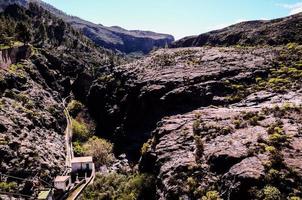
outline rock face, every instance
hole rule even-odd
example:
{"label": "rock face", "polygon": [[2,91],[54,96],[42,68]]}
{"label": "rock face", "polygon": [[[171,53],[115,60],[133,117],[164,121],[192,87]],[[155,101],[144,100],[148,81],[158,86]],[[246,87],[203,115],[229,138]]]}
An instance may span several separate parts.
{"label": "rock face", "polygon": [[[80,99],[82,93],[86,94],[89,87],[89,79],[81,79],[80,74],[87,74],[93,76],[92,70],[96,75],[106,68],[111,52],[96,48],[81,34],[67,25],[61,24],[64,29],[60,36],[61,42],[47,34],[42,44],[37,37],[31,42],[32,46],[22,46],[1,51],[0,86],[0,172],[7,175],[33,180],[34,181],[23,181],[13,178],[1,177],[1,190],[17,192],[26,195],[35,196],[38,189],[49,187],[46,183],[52,183],[54,177],[63,173],[65,169],[65,140],[64,133],[66,126],[66,121],[63,109],[63,98],[68,97],[73,89],[75,95]],[[2,21],[8,19],[15,23],[25,20],[33,35],[40,35],[40,31],[34,28],[33,24],[45,22],[43,26],[47,29],[57,29],[55,24],[60,20],[43,9],[35,7],[26,9],[16,5],[8,7],[5,11],[0,13]],[[74,87],[73,83],[77,83],[80,79],[82,84]],[[77,44],[72,42],[77,37]]]}
{"label": "rock face", "polygon": [[[301,144],[298,141],[300,137],[299,128],[301,109],[297,107],[285,111],[283,118],[278,116],[276,108],[271,108],[270,112],[265,110],[273,105],[279,105],[282,109],[283,101],[282,96],[276,96],[273,98],[279,102],[267,102],[254,107],[226,108],[208,108],[198,109],[193,112],[166,118],[161,121],[158,128],[154,131],[152,141],[149,152],[144,156],[147,157],[153,154],[153,163],[143,157],[141,164],[149,166],[153,164],[154,168],[150,171],[158,173],[158,195],[159,199],[174,199],[180,196],[187,196],[187,198],[197,199],[202,197],[207,191],[214,190],[218,190],[224,199],[250,199],[257,198],[256,194],[249,193],[250,188],[256,187],[259,192],[263,184],[270,184],[275,182],[276,177],[271,177],[274,169],[281,175],[287,178],[280,178],[280,184],[274,183],[284,192],[288,192],[288,188],[283,188],[281,185],[292,181],[289,179],[301,180],[301,167],[299,163],[301,158],[300,153],[293,149]],[[282,166],[279,170],[275,161],[269,148],[277,148],[272,145],[272,137],[267,131],[271,125],[278,122],[280,119],[282,122],[282,128],[286,137],[290,138],[287,144],[282,144],[280,140],[280,145],[285,145],[279,153],[282,155]],[[240,118],[248,113],[255,113],[262,115],[264,111],[268,113],[255,124],[247,124],[242,127],[236,127],[236,119]],[[197,134],[193,127],[196,120],[200,120],[200,132]],[[300,94],[286,101],[287,103],[292,101],[296,103],[300,101]],[[295,188],[301,187],[300,182],[293,182]],[[192,179],[195,183],[193,188],[188,188]],[[285,170],[294,170],[293,174]]]}
{"label": "rock face", "polygon": [[20,46],[18,47],[14,47],[1,50],[0,51],[0,67],[2,68],[6,68],[12,64],[13,64],[22,60],[29,58],[29,57],[31,54],[31,50],[30,46]]}
{"label": "rock face", "polygon": [[[232,48],[212,47],[159,50],[145,58],[132,63],[113,68],[111,74],[102,76],[94,82],[88,95],[88,103],[90,111],[97,121],[99,132],[115,141],[115,145],[132,156],[139,151],[139,144],[148,138],[153,128],[151,139],[143,146],[143,155],[140,161],[140,171],[157,175],[157,199],[198,199],[215,194],[224,199],[265,199],[270,185],[280,192],[280,198],[285,199],[291,196],[300,195],[301,181],[300,152],[296,150],[300,147],[301,79],[301,46],[287,46],[289,47],[244,48],[240,47]],[[290,188],[285,186],[291,184]]]}
{"label": "rock face", "polygon": [[[178,69],[173,69],[173,66],[165,65],[164,72],[158,70],[152,81],[159,79],[164,83],[165,78],[171,82],[180,75],[187,78],[183,86],[187,89],[173,89],[173,103],[178,103],[177,107],[193,105],[190,100],[178,101],[176,100],[184,94],[190,94],[191,88],[199,86],[198,94],[211,94],[205,105],[203,101],[207,95],[201,96],[198,102],[201,108],[192,108],[191,112],[163,118],[152,133],[152,137],[144,146],[143,156],[140,161],[140,171],[158,174],[157,194],[159,199],[173,199],[181,197],[185,199],[199,199],[214,193],[225,199],[261,199],[267,197],[266,189],[269,184],[281,192],[277,198],[284,199],[293,196],[301,196],[301,154],[299,149],[301,145],[301,84],[302,79],[299,57],[302,47],[298,46],[293,48],[269,49],[239,48],[198,48],[190,49],[190,53],[183,57],[189,63],[193,63],[185,71],[184,64],[178,61]],[[160,68],[155,58],[151,57],[143,61],[132,64],[142,71]],[[184,50],[176,49],[171,51],[178,55],[185,55]],[[134,73],[137,81],[141,79],[139,73]],[[168,61],[173,62],[174,56],[170,54]],[[292,74],[287,72],[290,67],[296,72]],[[193,71],[199,75],[197,84]],[[172,69],[176,74],[164,73]],[[222,75],[226,68],[230,74]],[[206,93],[199,92],[203,89],[208,89]],[[212,90],[211,85],[219,85]],[[145,61],[149,61],[147,65],[143,68]],[[241,67],[236,68],[237,61]],[[196,62],[197,58],[204,62]],[[227,52],[228,57],[222,56]],[[161,101],[166,99],[160,96]],[[196,94],[189,99],[195,98]],[[207,77],[211,77],[209,82]],[[181,56],[177,59],[182,60]],[[211,55],[214,50],[215,54]],[[144,79],[149,76],[145,75]],[[183,110],[179,109],[179,113]]]}
{"label": "rock face", "polygon": [[256,21],[242,22],[226,28],[202,34],[198,36],[194,36],[186,37],[175,42],[170,46],[174,47],[198,47],[208,45],[213,46],[217,46],[246,45],[250,46],[257,45],[283,45],[291,42],[300,43],[301,45],[302,39],[301,35],[302,31],[302,14],[301,13],[283,18],[265,21]]}
{"label": "rock face", "polygon": [[[60,100],[58,93],[45,89],[47,83],[35,65],[29,62],[19,63],[15,66],[11,66],[6,70],[1,70],[1,77],[4,77],[1,81],[2,88],[1,89],[0,107],[1,131],[0,135],[1,141],[0,147],[1,155],[0,159],[1,163],[0,170],[2,173],[23,178],[39,177],[47,181],[51,181],[49,177],[52,177],[64,170],[65,161],[64,148],[64,131],[66,124]],[[38,189],[31,183],[19,182],[18,189],[25,194],[31,194],[33,190]],[[33,74],[35,79],[30,78]]]}
{"label": "rock face", "polygon": [[141,60],[130,64],[114,68],[111,75],[100,77],[91,87],[88,97],[88,105],[92,114],[99,123],[100,132],[105,133],[115,133],[116,137],[124,143],[123,135],[137,140],[141,137],[144,141],[144,136],[137,137],[136,133],[147,132],[154,128],[157,121],[162,117],[166,115],[170,115],[176,112],[181,113],[203,106],[220,103],[219,98],[233,93],[234,89],[229,86],[228,81],[245,83],[255,82],[255,76],[264,77],[267,75],[270,65],[267,64],[272,61],[276,53],[272,49],[267,49],[205,48],[191,48],[193,49],[160,50]]}

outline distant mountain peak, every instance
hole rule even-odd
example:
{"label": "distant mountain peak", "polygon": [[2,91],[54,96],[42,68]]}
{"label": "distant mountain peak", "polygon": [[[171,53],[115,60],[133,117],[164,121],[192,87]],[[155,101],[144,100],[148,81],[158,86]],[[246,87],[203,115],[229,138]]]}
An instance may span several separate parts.
{"label": "distant mountain peak", "polygon": [[78,17],[69,15],[51,5],[40,0],[0,0],[0,11],[8,5],[13,4],[17,4],[23,6],[27,6],[29,2],[37,3],[45,9],[58,17],[71,24],[75,28],[80,30],[90,39],[98,46],[113,50],[116,50],[121,52],[126,53],[140,52],[145,54],[150,52],[155,48],[159,48],[163,47],[167,44],[170,44],[174,41],[174,37],[172,35],[157,33],[149,31],[133,30],[127,30],[119,26],[115,26],[107,27],[101,24],[96,24],[82,19]]}

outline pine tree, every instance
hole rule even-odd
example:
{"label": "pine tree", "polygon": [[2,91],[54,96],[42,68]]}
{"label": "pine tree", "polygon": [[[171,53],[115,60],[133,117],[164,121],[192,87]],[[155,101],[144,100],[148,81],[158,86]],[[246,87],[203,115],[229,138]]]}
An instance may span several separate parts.
{"label": "pine tree", "polygon": [[42,43],[43,45],[47,37],[46,29],[44,24],[42,22],[39,26],[39,29],[40,39]]}
{"label": "pine tree", "polygon": [[18,24],[17,22],[16,29],[16,38],[21,41],[25,43],[25,44],[31,41],[32,35],[29,29],[25,23],[21,22],[19,22]]}

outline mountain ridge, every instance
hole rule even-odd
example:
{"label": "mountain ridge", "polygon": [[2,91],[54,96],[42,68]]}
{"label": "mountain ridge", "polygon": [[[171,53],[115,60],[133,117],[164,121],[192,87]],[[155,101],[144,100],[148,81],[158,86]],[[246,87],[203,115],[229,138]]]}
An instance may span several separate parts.
{"label": "mountain ridge", "polygon": [[108,49],[115,50],[128,54],[131,53],[140,52],[146,54],[153,50],[155,48],[160,48],[170,44],[174,41],[174,37],[171,35],[160,33],[156,33],[151,31],[133,30],[127,30],[123,28],[117,26],[113,26],[109,27],[99,24],[94,23],[80,18],[76,16],[69,15],[51,5],[40,0],[10,0],[5,2],[0,2],[0,7],[4,8],[6,6],[10,4],[16,3],[22,6],[26,6],[30,2],[36,3],[53,14],[67,22],[77,29],[80,30],[97,45]]}
{"label": "mountain ridge", "polygon": [[172,48],[183,47],[196,47],[209,45],[210,46],[221,46],[244,45],[250,46],[259,45],[283,45],[289,43],[289,42],[302,43],[302,39],[301,35],[302,31],[302,12],[294,15],[270,20],[256,20],[241,22],[218,30],[214,30],[209,32],[194,36],[185,37],[172,43],[171,46]]}

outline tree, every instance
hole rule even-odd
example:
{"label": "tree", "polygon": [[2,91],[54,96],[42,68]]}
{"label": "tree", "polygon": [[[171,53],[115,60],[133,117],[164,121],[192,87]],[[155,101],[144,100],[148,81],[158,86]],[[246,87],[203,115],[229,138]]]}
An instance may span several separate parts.
{"label": "tree", "polygon": [[27,43],[31,41],[32,35],[29,29],[25,23],[21,22],[19,22],[18,24],[17,22],[16,29],[16,38],[21,41],[25,43]]}
{"label": "tree", "polygon": [[46,29],[43,23],[42,22],[39,26],[39,29],[40,39],[42,43],[43,45],[47,37]]}
{"label": "tree", "polygon": [[93,156],[94,160],[95,163],[97,168],[103,165],[105,165],[109,163],[113,159],[112,152],[113,145],[107,141],[106,140],[95,137],[93,137],[89,139],[89,141],[84,144],[85,153],[83,153],[87,156]]}
{"label": "tree", "polygon": [[61,45],[64,39],[65,32],[67,27],[65,22],[61,19],[59,19],[57,25],[54,30],[54,36],[56,40],[57,40],[59,45]]}

